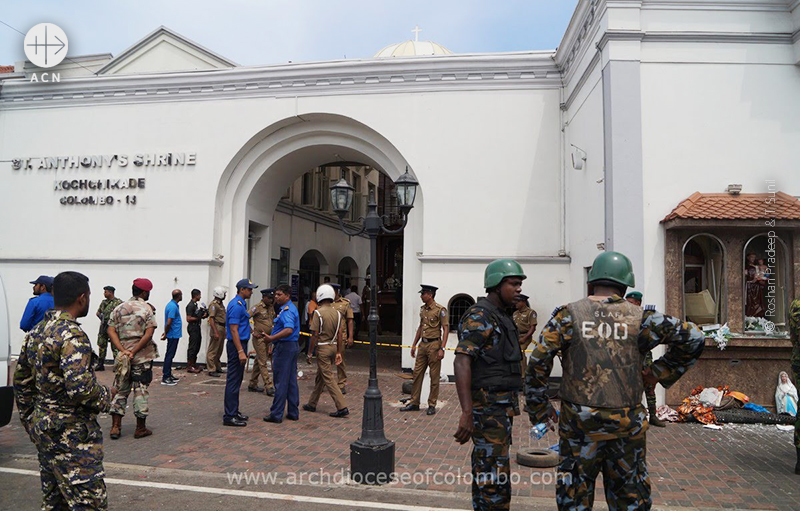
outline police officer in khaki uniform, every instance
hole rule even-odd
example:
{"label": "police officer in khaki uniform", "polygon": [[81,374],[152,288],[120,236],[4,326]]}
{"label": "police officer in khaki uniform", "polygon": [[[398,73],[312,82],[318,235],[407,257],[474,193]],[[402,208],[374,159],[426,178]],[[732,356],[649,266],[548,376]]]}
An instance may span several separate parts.
{"label": "police officer in khaki uniform", "polygon": [[336,407],[336,411],[328,414],[332,417],[344,417],[350,414],[338,385],[337,374],[332,367],[341,364],[344,347],[344,337],[341,333],[345,326],[344,317],[333,305],[335,292],[332,286],[324,284],[317,289],[317,299],[320,307],[313,312],[309,321],[312,334],[307,360],[310,364],[312,354],[316,351],[317,361],[317,370],[314,389],[307,404],[303,405],[304,411],[315,412],[318,401],[323,390],[327,390],[331,396]]}
{"label": "police officer in khaki uniform", "polygon": [[[252,337],[253,348],[256,353],[256,359],[247,391],[256,392],[264,392],[265,388],[268,396],[274,396],[275,392],[267,364],[268,356],[268,346],[263,336],[271,334],[275,316],[274,305],[274,288],[269,288],[261,291],[263,299],[249,311],[254,323],[254,333]],[[258,386],[259,375],[263,379],[265,384],[264,389]]]}
{"label": "police officer in khaki uniform", "polygon": [[[416,359],[413,375],[412,397],[410,403],[399,410],[402,411],[420,411],[419,407],[423,381],[426,369],[430,368],[431,385],[428,403],[427,415],[434,415],[436,411],[436,405],[438,397],[441,362],[444,356],[443,339],[445,343],[449,332],[447,309],[434,300],[438,287],[422,284],[420,292],[423,304],[420,309],[420,323],[411,347],[411,356]],[[419,351],[417,354],[417,346],[419,342]]]}
{"label": "police officer in khaki uniform", "polygon": [[213,293],[214,299],[209,306],[209,313],[208,320],[211,333],[206,356],[206,367],[209,372],[208,375],[214,377],[219,377],[223,371],[221,365],[221,357],[222,349],[226,334],[226,307],[224,303],[226,296],[226,290],[222,286],[214,288]]}
{"label": "police officer in khaki uniform", "polygon": [[527,368],[527,355],[526,351],[532,340],[532,338],[537,326],[537,315],[536,311],[530,308],[529,299],[528,295],[520,294],[514,300],[515,310],[512,317],[518,331],[520,345],[522,352],[522,375],[524,375]]}
{"label": "police officer in khaki uniform", "polygon": [[[350,301],[340,295],[340,285],[335,283],[331,284],[335,292],[335,299],[332,306],[341,314],[346,321],[347,332],[342,331],[342,335],[346,335],[345,347],[352,347],[354,340],[354,316],[350,305]],[[337,371],[338,385],[342,394],[347,394],[346,385],[347,381],[346,366],[344,358],[344,352],[343,350],[341,363],[337,367]],[[319,297],[316,298],[319,302]]]}

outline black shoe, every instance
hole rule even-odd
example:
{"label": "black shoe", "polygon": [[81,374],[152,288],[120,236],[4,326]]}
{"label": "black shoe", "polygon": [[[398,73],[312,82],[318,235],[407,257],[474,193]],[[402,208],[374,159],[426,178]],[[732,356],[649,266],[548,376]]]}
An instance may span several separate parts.
{"label": "black shoe", "polygon": [[240,427],[244,427],[248,424],[243,420],[242,420],[237,417],[233,417],[233,418],[225,420],[222,421],[224,426]]}
{"label": "black shoe", "polygon": [[348,388],[344,387],[341,389],[341,393],[344,395],[348,394],[347,393],[347,389]]}
{"label": "black shoe", "polygon": [[105,371],[104,364],[102,363],[100,363],[96,366],[95,371],[98,372]]}
{"label": "black shoe", "polygon": [[429,406],[426,412],[427,415],[435,415],[437,411],[435,406]]}
{"label": "black shoe", "polygon": [[264,392],[264,388],[256,386],[254,387],[248,387],[248,391],[251,392],[263,393]]}
{"label": "black shoe", "polygon": [[401,412],[414,411],[419,411],[420,409],[419,405],[409,404],[399,409]]}
{"label": "black shoe", "polygon": [[249,420],[249,416],[243,414],[237,411],[236,418],[242,421],[247,421]]}
{"label": "black shoe", "polygon": [[263,418],[263,421],[266,422],[274,423],[278,424],[282,423],[282,419],[278,419],[270,415],[268,416]]}
{"label": "black shoe", "polygon": [[288,416],[287,414],[286,419],[289,420],[293,421],[297,421],[299,420],[299,416],[296,417],[292,416]]}
{"label": "black shoe", "polygon": [[220,372],[212,371],[208,373],[208,376],[213,377],[220,377],[221,375],[221,373]]}
{"label": "black shoe", "polygon": [[329,414],[330,417],[339,418],[349,415],[349,411],[346,407],[344,408],[336,411]]}
{"label": "black shoe", "polygon": [[269,397],[274,397],[275,393],[275,391],[274,387],[270,387],[270,388],[266,390],[266,395],[271,396]]}
{"label": "black shoe", "polygon": [[304,404],[302,407],[302,408],[304,411],[313,412],[311,413],[316,412],[316,407],[308,404]]}

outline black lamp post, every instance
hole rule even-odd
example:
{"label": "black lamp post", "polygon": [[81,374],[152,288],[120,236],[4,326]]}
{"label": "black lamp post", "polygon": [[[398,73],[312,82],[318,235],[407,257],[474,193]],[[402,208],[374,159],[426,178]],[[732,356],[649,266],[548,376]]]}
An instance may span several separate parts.
{"label": "black lamp post", "polygon": [[384,433],[382,398],[377,379],[377,352],[376,348],[378,320],[377,299],[377,237],[382,233],[393,234],[401,232],[407,224],[407,214],[413,207],[418,183],[408,172],[406,167],[406,172],[398,178],[395,184],[397,198],[402,218],[402,226],[393,230],[386,227],[383,219],[377,213],[377,203],[373,193],[370,194],[367,213],[363,220],[363,226],[358,231],[351,231],[344,225],[343,218],[349,211],[353,201],[354,188],[343,178],[331,186],[331,201],[333,210],[337,213],[341,229],[350,236],[366,233],[370,241],[370,257],[373,279],[371,287],[370,308],[368,317],[370,346],[370,369],[368,386],[364,396],[364,404],[361,437],[350,445],[351,459],[351,478],[357,482],[368,484],[384,484],[389,482],[395,467],[395,444],[387,439]]}

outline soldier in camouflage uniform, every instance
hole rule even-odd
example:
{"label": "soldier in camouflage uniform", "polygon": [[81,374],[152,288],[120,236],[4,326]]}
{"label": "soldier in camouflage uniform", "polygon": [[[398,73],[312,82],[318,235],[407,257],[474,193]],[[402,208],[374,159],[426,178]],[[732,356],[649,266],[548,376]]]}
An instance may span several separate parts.
{"label": "soldier in camouflage uniform", "polygon": [[45,317],[24,339],[14,377],[14,390],[21,421],[38,451],[44,510],[78,509],[107,510],[107,494],[104,480],[102,432],[96,419],[97,413],[108,412],[113,394],[107,387],[98,384],[93,370],[94,354],[88,337],[76,320],[87,315],[89,310],[90,294],[88,280],[84,275],[74,272],[63,272],[53,279],[55,308],[47,312]]}
{"label": "soldier in camouflage uniform", "polygon": [[146,427],[146,419],[149,414],[148,400],[149,396],[148,387],[152,380],[152,361],[158,357],[157,347],[152,338],[157,325],[154,312],[147,302],[153,286],[149,280],[141,278],[133,281],[131,298],[117,307],[112,313],[109,323],[109,336],[120,351],[115,362],[115,386],[118,391],[111,408],[112,424],[110,435],[111,439],[118,439],[121,434],[121,421],[125,413],[128,396],[133,392],[133,407],[137,422],[134,438],[141,438],[151,435],[152,431]]}
{"label": "soldier in camouflage uniform", "polygon": [[[101,303],[96,313],[101,322],[97,342],[99,351],[98,356],[99,360],[95,369],[97,371],[104,371],[104,363],[106,359],[107,349],[109,343],[109,339],[107,334],[108,322],[111,312],[123,301],[115,297],[115,288],[112,286],[104,286],[104,299]],[[115,360],[118,353],[116,347],[112,345],[112,352]]]}
{"label": "soldier in camouflage uniform", "polygon": [[[657,417],[657,405],[655,385],[644,384],[645,394],[649,416],[649,424],[658,427],[666,427],[666,423]],[[641,292],[637,291],[633,291],[624,296],[628,302],[641,307],[643,296]],[[645,355],[643,369],[645,371],[652,366],[654,360],[653,358],[652,351],[648,351]],[[648,305],[646,308],[652,307]]]}
{"label": "soldier in camouflage uniform", "polygon": [[455,352],[455,371],[457,392],[462,412],[457,431],[454,436],[459,443],[465,444],[471,437],[474,445],[471,458],[472,474],[472,501],[474,510],[509,510],[511,500],[511,469],[509,453],[514,415],[519,415],[519,392],[522,388],[521,367],[522,355],[516,326],[507,310],[513,306],[515,296],[521,294],[521,283],[526,277],[521,267],[516,261],[501,259],[490,263],[485,270],[484,280],[487,296],[468,309],[462,318],[458,330],[459,342]]}
{"label": "soldier in camouflage uniform", "polygon": [[[644,310],[622,299],[626,287],[635,285],[632,265],[625,255],[607,251],[597,257],[589,273],[589,297],[556,309],[543,330],[530,358],[525,383],[526,402],[531,422],[535,424],[558,419],[561,461],[557,481],[556,494],[558,509],[592,510],[596,477],[602,471],[607,503],[610,510],[649,510],[652,504],[645,457],[646,447],[647,414],[640,401],[644,385],[659,382],[665,387],[671,386],[697,361],[704,347],[703,334],[694,324],[661,314],[652,309]],[[561,412],[557,419],[546,394],[547,382],[555,355],[563,353],[563,382],[560,390]],[[642,372],[644,354],[661,343],[669,345],[666,354]]]}
{"label": "soldier in camouflage uniform", "polygon": [[[791,364],[793,374],[796,384],[800,384],[800,299],[796,299],[790,304],[789,319],[790,331],[793,350]],[[795,424],[794,435],[794,443],[797,455],[797,460],[794,473],[800,475],[800,413],[798,413]]]}
{"label": "soldier in camouflage uniform", "polygon": [[[353,347],[354,341],[354,316],[350,301],[340,295],[340,285],[335,283],[330,285],[334,288],[336,298],[333,304],[334,308],[344,317],[347,328],[345,344],[345,348]],[[346,382],[347,384],[347,378],[345,358],[345,352],[342,352],[342,362],[337,366],[337,373],[338,385],[343,395],[347,393]]]}

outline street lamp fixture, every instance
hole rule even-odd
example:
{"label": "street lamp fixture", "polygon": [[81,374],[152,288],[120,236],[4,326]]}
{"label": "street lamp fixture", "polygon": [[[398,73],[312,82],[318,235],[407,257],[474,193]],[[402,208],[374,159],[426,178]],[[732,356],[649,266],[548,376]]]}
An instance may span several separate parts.
{"label": "street lamp fixture", "polygon": [[[377,278],[370,285],[370,308],[368,317],[370,348],[370,368],[368,386],[364,396],[364,404],[361,436],[350,445],[351,477],[354,481],[366,484],[383,484],[391,482],[391,477],[395,470],[395,444],[386,438],[384,431],[382,396],[377,379],[377,329],[379,319],[377,305]],[[341,230],[349,236],[366,234],[370,241],[370,266],[373,270],[373,275],[377,277],[377,237],[382,233],[393,234],[401,232],[407,224],[407,216],[414,204],[418,183],[407,171],[394,182],[402,220],[401,226],[395,229],[389,229],[377,212],[377,202],[373,192],[370,193],[366,216],[359,218],[364,222],[359,230],[352,230],[345,225],[343,220],[349,211],[353,201],[354,188],[343,178],[330,187],[332,207],[338,216]]]}

